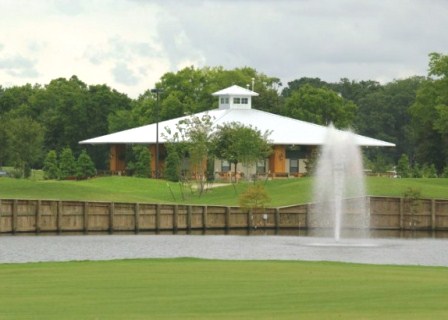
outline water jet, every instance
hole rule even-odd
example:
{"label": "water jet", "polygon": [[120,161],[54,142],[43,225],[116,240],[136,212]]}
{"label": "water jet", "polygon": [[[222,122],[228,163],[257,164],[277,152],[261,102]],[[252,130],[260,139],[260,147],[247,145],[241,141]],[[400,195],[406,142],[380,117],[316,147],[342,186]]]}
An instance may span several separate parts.
{"label": "water jet", "polygon": [[328,128],[326,137],[318,158],[315,174],[313,201],[309,224],[311,228],[322,228],[326,229],[331,228],[333,232],[333,238],[335,242],[340,242],[342,237],[350,230],[355,231],[362,238],[367,238],[370,218],[366,203],[365,184],[361,151],[356,141],[356,137],[353,132],[337,130],[332,124]]}

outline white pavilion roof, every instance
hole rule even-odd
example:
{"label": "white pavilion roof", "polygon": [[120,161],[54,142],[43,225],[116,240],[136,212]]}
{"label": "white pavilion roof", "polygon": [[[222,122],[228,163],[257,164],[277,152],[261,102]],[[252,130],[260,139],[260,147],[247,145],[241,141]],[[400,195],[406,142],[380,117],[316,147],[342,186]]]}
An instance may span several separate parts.
{"label": "white pavilion roof", "polygon": [[[194,115],[200,117],[206,113],[211,117],[215,127],[226,123],[239,122],[246,126],[250,125],[263,133],[267,130],[271,132],[269,136],[270,143],[276,145],[323,145],[328,128],[323,126],[270,113],[254,109],[237,109],[216,109],[196,114]],[[79,142],[82,144],[152,144],[156,143],[156,123],[122,131],[86,140]],[[159,122],[159,143],[167,142],[162,133],[166,132],[165,128],[169,128],[172,132],[176,132],[176,124],[182,119],[190,116],[186,116],[170,120]],[[388,142],[359,135],[356,135],[357,143],[361,146],[374,146],[391,147],[396,145]],[[222,91],[219,95],[223,95]]]}
{"label": "white pavilion roof", "polygon": [[237,85],[233,85],[233,86],[227,88],[216,92],[211,95],[216,96],[258,96],[259,94],[255,92],[248,89],[246,89]]}

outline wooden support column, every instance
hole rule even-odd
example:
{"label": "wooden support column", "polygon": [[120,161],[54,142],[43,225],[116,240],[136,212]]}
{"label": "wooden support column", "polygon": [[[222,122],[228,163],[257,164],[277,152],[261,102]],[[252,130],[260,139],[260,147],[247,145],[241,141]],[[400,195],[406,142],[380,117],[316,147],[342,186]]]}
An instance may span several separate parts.
{"label": "wooden support column", "polygon": [[192,208],[189,204],[189,206],[187,206],[187,234],[190,234],[191,232],[192,216]]}
{"label": "wooden support column", "polygon": [[35,230],[36,234],[39,234],[41,230],[41,200],[37,200],[36,203],[35,220]]}
{"label": "wooden support column", "polygon": [[230,229],[230,207],[226,207],[225,210],[225,233],[228,234]]}
{"label": "wooden support column", "polygon": [[431,199],[431,227],[432,231],[435,231],[437,226],[436,225],[436,201],[435,199]]}
{"label": "wooden support column", "polygon": [[275,234],[278,234],[279,233],[280,225],[280,210],[279,208],[275,208]]}
{"label": "wooden support column", "polygon": [[160,204],[156,204],[156,215],[155,224],[156,234],[159,234],[160,232],[160,220],[161,210],[161,206]]}
{"label": "wooden support column", "polygon": [[2,223],[1,219],[2,221],[1,215],[2,217],[2,201],[0,198],[0,235],[2,231]]}
{"label": "wooden support column", "polygon": [[12,213],[11,225],[12,233],[15,234],[17,230],[17,222],[18,206],[18,202],[15,198],[15,200],[13,200]]}
{"label": "wooden support column", "polygon": [[173,210],[173,234],[177,234],[178,230],[178,205],[174,205]]}
{"label": "wooden support column", "polygon": [[139,227],[140,207],[139,203],[136,203],[134,209],[134,219],[135,225],[134,223],[135,229],[135,233],[138,234],[139,232],[140,227]]}
{"label": "wooden support column", "polygon": [[115,210],[115,206],[114,202],[111,202],[109,208],[109,233],[112,234],[113,234],[114,230],[114,220]]}
{"label": "wooden support column", "polygon": [[83,205],[83,215],[84,219],[83,224],[83,228],[84,234],[86,234],[88,233],[89,225],[89,218],[88,211],[89,207],[88,206],[88,202],[84,202]]}
{"label": "wooden support column", "polygon": [[208,207],[206,206],[203,207],[202,216],[203,232],[206,233],[207,229],[207,223]]}
{"label": "wooden support column", "polygon": [[399,215],[399,224],[400,230],[404,230],[404,198],[400,198],[400,202],[399,209],[400,210]]}
{"label": "wooden support column", "polygon": [[62,229],[62,211],[63,203],[62,201],[58,201],[57,204],[57,232],[60,233],[61,233]]}
{"label": "wooden support column", "polygon": [[249,209],[247,213],[247,230],[250,231],[252,230],[253,226],[253,210],[251,209]]}

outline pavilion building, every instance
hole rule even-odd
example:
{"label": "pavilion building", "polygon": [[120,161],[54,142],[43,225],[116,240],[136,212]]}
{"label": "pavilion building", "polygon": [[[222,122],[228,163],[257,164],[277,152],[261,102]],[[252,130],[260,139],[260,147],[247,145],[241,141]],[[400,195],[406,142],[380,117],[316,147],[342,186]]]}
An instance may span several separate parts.
{"label": "pavilion building", "polygon": [[[192,115],[200,117],[207,114],[211,117],[214,127],[227,123],[238,122],[246,126],[251,126],[263,132],[270,131],[269,141],[272,145],[273,151],[270,157],[260,161],[255,165],[248,167],[239,164],[237,170],[247,175],[258,174],[268,174],[274,177],[281,177],[300,176],[306,172],[305,161],[313,150],[324,143],[328,128],[323,126],[259,110],[252,108],[252,97],[259,95],[255,92],[235,85],[219,91],[212,94],[219,99],[219,108]],[[152,171],[156,172],[156,162],[163,171],[166,154],[164,146],[166,142],[165,135],[161,134],[166,127],[174,133],[179,121],[191,116],[186,116],[126,130],[82,141],[79,144],[105,144],[110,145],[110,163],[109,168],[111,172],[117,174],[124,173],[126,169],[125,157],[126,145],[142,144],[149,146],[153,159],[156,154],[156,147],[160,147],[159,154],[159,161],[151,161]],[[365,147],[391,147],[395,144],[364,136],[355,135],[358,145]],[[214,172],[222,176],[229,172],[235,172],[234,167],[225,160],[216,159],[214,165]]]}

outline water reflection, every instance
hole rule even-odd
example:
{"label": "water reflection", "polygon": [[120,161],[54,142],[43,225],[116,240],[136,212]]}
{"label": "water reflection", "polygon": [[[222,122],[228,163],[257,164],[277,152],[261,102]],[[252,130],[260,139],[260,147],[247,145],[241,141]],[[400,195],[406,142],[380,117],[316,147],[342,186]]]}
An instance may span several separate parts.
{"label": "water reflection", "polygon": [[[333,229],[327,229],[318,228],[310,229],[282,229],[278,230],[272,229],[253,229],[249,230],[244,228],[242,229],[234,229],[228,230],[218,229],[196,230],[198,229],[186,230],[178,230],[176,233],[171,230],[149,231],[142,231],[137,234],[142,235],[208,235],[212,236],[216,235],[245,236],[290,236],[305,237],[328,238],[333,237]],[[374,239],[448,239],[448,231],[408,230],[369,230],[367,233],[367,238]],[[366,230],[343,230],[342,237],[348,239],[365,238],[366,234]],[[87,234],[81,232],[66,232],[59,234],[52,232],[46,232],[44,233],[39,233],[38,236],[82,236]],[[135,232],[117,231],[112,235],[135,235]],[[102,235],[106,236],[110,234],[103,232],[90,232],[86,235]],[[36,233],[19,233],[14,236],[36,236]],[[5,236],[11,236],[11,234],[0,234],[0,237]]]}
{"label": "water reflection", "polygon": [[[179,230],[175,233],[171,230],[162,230],[157,233],[155,231],[149,232],[141,232],[138,234],[149,235],[174,235],[226,235],[249,236],[286,236],[309,237],[317,237],[322,238],[333,237],[333,229],[283,229],[279,230],[271,229],[253,229],[249,230],[245,228],[243,229],[233,229],[229,230],[217,229],[198,230],[194,229],[190,230]],[[448,239],[448,231],[440,231],[416,230],[412,231],[408,230],[369,230],[367,234],[367,238],[374,239],[422,239],[426,238],[431,239]],[[344,230],[342,236],[349,239],[358,238],[364,238],[366,235],[366,230]],[[124,234],[135,234],[133,233],[123,233],[114,233],[115,235]]]}

